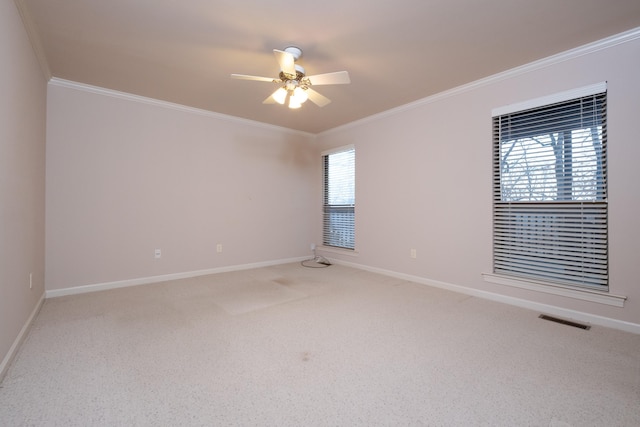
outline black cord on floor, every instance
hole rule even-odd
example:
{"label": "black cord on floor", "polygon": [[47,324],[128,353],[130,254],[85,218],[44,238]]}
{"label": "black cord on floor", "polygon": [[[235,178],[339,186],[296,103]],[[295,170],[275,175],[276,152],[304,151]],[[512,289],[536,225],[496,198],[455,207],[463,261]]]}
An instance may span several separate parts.
{"label": "black cord on floor", "polygon": [[[325,268],[330,266],[331,264],[316,263],[315,259],[309,259],[311,260],[306,260],[301,262],[301,264],[303,267],[312,268]],[[316,265],[308,265],[309,262],[314,262],[312,263]]]}

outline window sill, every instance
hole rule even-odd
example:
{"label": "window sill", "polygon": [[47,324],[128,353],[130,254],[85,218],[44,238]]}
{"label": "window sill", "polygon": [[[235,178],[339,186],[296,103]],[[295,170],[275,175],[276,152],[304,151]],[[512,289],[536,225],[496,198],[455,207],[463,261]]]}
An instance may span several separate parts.
{"label": "window sill", "polygon": [[483,279],[487,282],[529,290],[567,297],[577,299],[619,307],[624,307],[624,303],[627,297],[589,289],[578,289],[566,286],[549,284],[537,281],[518,278],[490,273],[482,273]]}
{"label": "window sill", "polygon": [[327,246],[319,246],[318,245],[317,250],[322,252],[329,253],[337,254],[341,255],[354,256],[354,257],[360,255],[355,250],[345,249],[335,247]]}

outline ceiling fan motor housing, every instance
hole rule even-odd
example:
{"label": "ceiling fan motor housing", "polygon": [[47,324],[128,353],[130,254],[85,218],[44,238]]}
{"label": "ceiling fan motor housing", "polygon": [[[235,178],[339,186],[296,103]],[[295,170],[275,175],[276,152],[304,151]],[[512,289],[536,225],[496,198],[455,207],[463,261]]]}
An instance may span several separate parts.
{"label": "ceiling fan motor housing", "polygon": [[297,64],[295,64],[295,66],[296,76],[294,77],[281,71],[280,70],[279,76],[282,81],[293,80],[301,81],[305,76],[305,71],[303,67]]}

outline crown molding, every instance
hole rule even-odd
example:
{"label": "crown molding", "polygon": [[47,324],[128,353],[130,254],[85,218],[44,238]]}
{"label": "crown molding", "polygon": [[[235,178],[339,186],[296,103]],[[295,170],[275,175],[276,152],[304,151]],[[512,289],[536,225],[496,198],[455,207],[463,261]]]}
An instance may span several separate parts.
{"label": "crown molding", "polygon": [[14,0],[14,2],[22,19],[23,25],[26,31],[32,47],[46,82],[52,79],[52,74],[42,45],[41,40],[31,16],[31,13],[27,5],[24,0]]}
{"label": "crown molding", "polygon": [[187,106],[175,103],[104,88],[53,77],[49,81],[49,85],[67,88],[89,93],[121,99],[129,101],[173,110],[207,117],[251,127],[260,128],[265,130],[297,135],[309,138],[315,137],[315,134],[310,133],[256,121]]}
{"label": "crown molding", "polygon": [[387,117],[398,115],[410,110],[492,84],[525,74],[580,57],[636,40],[640,38],[640,26],[631,30],[551,56],[483,78],[430,96],[410,103],[363,118],[322,132],[316,135],[328,135],[332,133],[357,127]]}

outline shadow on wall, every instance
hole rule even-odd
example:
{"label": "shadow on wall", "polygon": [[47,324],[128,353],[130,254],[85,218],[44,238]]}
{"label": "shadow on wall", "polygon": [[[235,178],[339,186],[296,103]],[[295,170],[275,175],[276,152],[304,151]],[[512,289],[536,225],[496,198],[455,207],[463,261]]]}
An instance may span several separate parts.
{"label": "shadow on wall", "polygon": [[310,170],[318,160],[312,144],[313,138],[303,135],[274,133],[272,138],[265,137],[264,132],[261,134],[236,134],[233,139],[234,149],[240,157],[250,162],[252,160],[259,160],[260,164],[273,164],[301,170]]}

